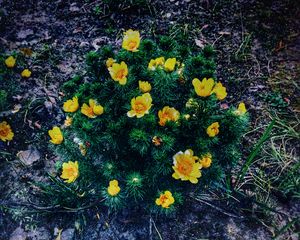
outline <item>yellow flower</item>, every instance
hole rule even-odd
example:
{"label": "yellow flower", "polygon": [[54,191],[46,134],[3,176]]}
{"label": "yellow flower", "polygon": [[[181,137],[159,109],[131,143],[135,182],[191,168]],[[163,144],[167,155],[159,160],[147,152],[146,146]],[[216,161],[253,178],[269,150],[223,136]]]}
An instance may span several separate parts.
{"label": "yellow flower", "polygon": [[214,80],[212,78],[206,79],[208,78],[204,78],[201,82],[199,79],[195,78],[196,79],[193,79],[192,83],[194,87],[194,89],[197,95],[203,97],[207,97],[211,95],[214,84]]}
{"label": "yellow flower", "polygon": [[72,125],[73,119],[71,117],[67,116],[64,122],[64,126],[67,127],[71,126]]}
{"label": "yellow flower", "polygon": [[120,64],[118,63],[113,63],[112,66],[108,68],[109,72],[111,76],[114,81],[118,81],[120,85],[125,85],[127,81],[128,69],[128,68],[125,62],[123,60]]}
{"label": "yellow flower", "polygon": [[62,143],[64,138],[62,133],[59,127],[55,126],[54,125],[53,129],[48,131],[48,133],[51,139],[50,142],[52,142],[54,144],[60,144]]}
{"label": "yellow flower", "polygon": [[118,195],[118,194],[120,191],[121,190],[119,186],[118,187],[118,182],[117,180],[113,180],[109,182],[109,187],[108,185],[107,191],[109,195],[114,196]]}
{"label": "yellow flower", "polygon": [[128,111],[127,114],[128,117],[132,117],[137,116],[135,117],[140,118],[144,116],[145,114],[149,114],[149,111],[152,105],[152,99],[150,94],[149,93],[144,93],[143,95],[132,99],[131,102],[131,106],[132,110]]}
{"label": "yellow flower", "polygon": [[134,31],[131,29],[130,29],[124,33],[124,36],[122,44],[122,48],[126,49],[126,50],[134,52],[138,51],[138,48],[140,44],[140,33],[138,31]]}
{"label": "yellow flower", "polygon": [[145,93],[150,92],[152,88],[151,89],[151,84],[147,81],[139,81],[139,88],[141,92]]}
{"label": "yellow flower", "polygon": [[217,122],[212,123],[210,126],[209,125],[206,131],[209,136],[209,137],[213,137],[219,134],[219,123]]}
{"label": "yellow flower", "polygon": [[148,65],[148,69],[154,71],[156,68],[156,63],[155,59],[151,59]]}
{"label": "yellow flower", "polygon": [[76,97],[72,97],[74,98],[68,100],[65,102],[64,102],[63,106],[63,110],[66,112],[72,112],[72,113],[77,111],[79,107],[78,98],[79,97],[74,96]]}
{"label": "yellow flower", "polygon": [[209,168],[211,166],[212,160],[212,155],[209,153],[206,154],[201,158],[200,163],[201,164],[203,168]]}
{"label": "yellow flower", "polygon": [[29,78],[31,75],[31,71],[29,69],[25,69],[21,72],[21,76],[24,78]]}
{"label": "yellow flower", "polygon": [[214,88],[212,92],[213,93],[215,93],[218,99],[218,100],[222,100],[226,98],[227,94],[226,89],[222,84],[223,83],[219,82],[214,86]]}
{"label": "yellow flower", "polygon": [[106,61],[106,64],[107,68],[112,67],[113,63],[114,63],[117,61],[112,58],[108,58]]}
{"label": "yellow flower", "polygon": [[185,181],[189,180],[189,181],[194,184],[198,183],[198,178],[202,177],[201,176],[201,170],[200,172],[201,167],[202,167],[200,163],[195,161],[199,158],[198,157],[193,155],[193,150],[189,149],[184,152],[184,153],[181,151],[177,153],[173,156],[173,162],[174,166],[172,167],[175,172],[173,173],[172,177],[176,179],[182,179],[180,180]]}
{"label": "yellow flower", "polygon": [[247,110],[244,103],[242,101],[240,104],[239,102],[238,108],[235,112],[236,115],[244,115],[247,111]]}
{"label": "yellow flower", "polygon": [[101,105],[97,103],[97,101],[93,99],[89,99],[89,105],[88,105],[84,103],[81,108],[81,113],[90,118],[95,118],[100,115],[103,114],[104,110],[104,109]]}
{"label": "yellow flower", "polygon": [[11,127],[6,121],[2,121],[0,124],[0,140],[5,141],[3,142],[7,141],[11,141],[13,139],[14,135],[13,131],[12,131]]}
{"label": "yellow flower", "polygon": [[160,120],[159,123],[159,125],[164,126],[166,126],[165,125],[167,121],[171,121],[175,122],[179,119],[180,115],[179,111],[178,111],[174,108],[170,108],[169,106],[165,106],[163,109],[158,112],[158,116]]}
{"label": "yellow flower", "polygon": [[12,56],[9,56],[5,61],[6,66],[9,68],[13,68],[14,67],[16,63],[16,59]]}
{"label": "yellow flower", "polygon": [[164,208],[169,208],[175,201],[174,197],[173,197],[171,192],[169,191],[165,191],[165,192],[160,194],[160,197],[156,199],[155,204],[156,202],[156,205],[160,206],[160,205]]}
{"label": "yellow flower", "polygon": [[162,66],[163,66],[165,62],[165,58],[163,57],[159,57],[155,59],[151,59],[148,65],[148,69],[154,71],[157,67]]}
{"label": "yellow flower", "polygon": [[63,163],[62,168],[62,173],[60,177],[63,179],[65,179],[65,182],[70,183],[74,182],[78,177],[79,175],[79,169],[78,162],[76,161],[74,162],[70,161],[66,162],[68,163]]}
{"label": "yellow flower", "polygon": [[176,58],[168,58],[165,63],[164,66],[165,71],[166,71],[170,72],[174,70],[176,63]]}

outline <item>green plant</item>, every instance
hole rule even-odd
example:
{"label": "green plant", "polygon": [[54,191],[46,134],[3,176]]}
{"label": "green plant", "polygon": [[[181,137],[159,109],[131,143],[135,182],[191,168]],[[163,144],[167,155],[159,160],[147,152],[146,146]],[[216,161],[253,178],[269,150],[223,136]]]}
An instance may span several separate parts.
{"label": "green plant", "polygon": [[[240,158],[240,139],[248,124],[248,114],[241,104],[238,109],[232,107],[226,110],[220,107],[220,103],[227,95],[226,88],[216,80],[214,54],[212,47],[208,46],[198,53],[190,51],[188,46],[182,46],[169,37],[161,37],[156,41],[145,39],[140,41],[138,32],[127,31],[123,41],[123,49],[117,52],[111,47],[105,47],[96,52],[91,52],[87,55],[88,75],[75,77],[63,85],[65,97],[64,109],[69,119],[62,130],[54,128],[49,133],[55,145],[54,149],[59,157],[57,176],[51,176],[52,184],[44,186],[38,185],[47,197],[45,201],[65,207],[80,208],[85,207],[100,199],[111,209],[134,206],[146,207],[154,212],[170,214],[183,203],[184,196],[192,192],[199,192],[206,186],[220,181]],[[62,182],[63,177],[67,183]]]}
{"label": "green plant", "polygon": [[234,60],[237,61],[243,61],[247,60],[250,54],[251,47],[251,43],[252,39],[251,40],[252,34],[248,34],[244,36],[243,37],[242,41],[239,47],[234,54]]}
{"label": "green plant", "polygon": [[288,106],[289,105],[287,101],[285,101],[281,94],[278,92],[270,92],[262,96],[265,102],[267,102],[271,108],[273,108],[279,111],[285,111]]}

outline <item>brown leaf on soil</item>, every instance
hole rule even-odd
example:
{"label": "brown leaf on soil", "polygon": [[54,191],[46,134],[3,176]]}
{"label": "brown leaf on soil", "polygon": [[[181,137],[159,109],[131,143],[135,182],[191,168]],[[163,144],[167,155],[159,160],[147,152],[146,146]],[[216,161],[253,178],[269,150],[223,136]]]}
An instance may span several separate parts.
{"label": "brown leaf on soil", "polygon": [[32,49],[28,48],[20,48],[20,51],[26,56],[31,56],[33,52]]}
{"label": "brown leaf on soil", "polygon": [[204,48],[205,44],[204,45],[205,41],[197,39],[195,39],[195,42],[196,46],[200,47],[202,50]]}
{"label": "brown leaf on soil", "polygon": [[228,109],[229,107],[230,106],[226,103],[222,103],[224,104],[221,104],[221,109]]}
{"label": "brown leaf on soil", "polygon": [[30,149],[25,151],[21,151],[17,153],[17,157],[19,158],[21,162],[28,166],[32,165],[32,164],[40,159],[40,155],[39,151],[34,148],[30,148]]}
{"label": "brown leaf on soil", "polygon": [[277,52],[285,48],[285,45],[282,40],[280,40],[275,49],[275,52]]}
{"label": "brown leaf on soil", "polygon": [[35,123],[34,121],[34,126],[39,129],[43,128],[42,127],[40,123],[38,122],[40,121],[36,121]]}

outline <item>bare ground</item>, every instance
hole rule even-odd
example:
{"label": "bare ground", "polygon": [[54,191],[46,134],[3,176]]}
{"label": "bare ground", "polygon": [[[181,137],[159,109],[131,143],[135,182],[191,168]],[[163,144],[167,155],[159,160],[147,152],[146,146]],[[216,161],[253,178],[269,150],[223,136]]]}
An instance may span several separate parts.
{"label": "bare ground", "polygon": [[[34,75],[27,81],[21,81],[22,91],[21,99],[15,99],[16,103],[24,104],[19,121],[14,127],[16,134],[24,136],[12,142],[10,146],[0,146],[14,156],[18,151],[27,149],[29,144],[37,148],[41,156],[37,163],[32,166],[25,166],[15,157],[0,157],[1,203],[10,203],[34,201],[34,191],[28,182],[45,180],[45,172],[54,170],[55,158],[47,149],[47,137],[40,133],[54,124],[63,120],[63,114],[60,109],[59,86],[75,74],[85,72],[85,53],[107,44],[119,44],[123,30],[131,28],[140,30],[143,36],[154,37],[160,34],[168,34],[177,39],[181,33],[187,35],[189,44],[196,44],[200,49],[202,44],[213,44],[217,51],[218,79],[226,84],[230,94],[225,103],[230,104],[243,100],[249,108],[252,120],[251,130],[269,123],[268,104],[264,99],[264,95],[278,88],[289,105],[286,111],[299,114],[299,89],[293,82],[299,81],[299,17],[299,9],[295,3],[287,1],[257,1],[251,0],[229,1],[180,1],[172,0],[155,2],[141,9],[125,5],[115,12],[110,10],[100,1],[12,1],[0,0],[1,15],[0,40],[0,50],[7,53],[25,47],[34,50],[34,56],[27,59]],[[50,214],[45,216],[41,213],[24,218],[0,208],[0,239],[54,239],[57,235],[57,229],[63,229],[63,239],[270,239],[275,236],[275,227],[260,218],[254,212],[241,211],[241,207],[248,207],[247,203],[237,204],[235,209],[228,201],[221,201],[211,197],[212,206],[193,200],[173,218],[169,219],[145,215],[141,215],[139,209],[126,210],[116,215],[108,213],[106,209],[96,208],[83,213]],[[299,201],[279,201],[278,210],[285,215],[273,213],[269,217],[283,227],[287,220],[299,214]],[[254,144],[261,132],[256,131],[246,137],[244,141],[247,146]],[[297,231],[287,231],[280,239],[297,239]],[[81,215],[85,215],[86,225],[83,224]],[[96,12],[96,5],[104,12]],[[245,158],[250,151],[245,148]]]}

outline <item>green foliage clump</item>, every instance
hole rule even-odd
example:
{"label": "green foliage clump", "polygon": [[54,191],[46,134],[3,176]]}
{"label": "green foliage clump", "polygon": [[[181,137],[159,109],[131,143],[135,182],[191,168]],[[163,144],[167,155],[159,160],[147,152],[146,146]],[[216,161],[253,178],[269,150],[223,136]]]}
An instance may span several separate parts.
{"label": "green foliage clump", "polygon": [[[183,46],[168,37],[162,37],[157,41],[146,39],[141,40],[137,51],[126,50],[126,46],[119,51],[114,51],[112,47],[105,47],[96,52],[90,52],[87,56],[88,76],[76,76],[62,86],[65,98],[64,108],[74,100],[73,110],[64,110],[73,123],[63,126],[62,133],[65,140],[54,147],[61,160],[61,164],[71,161],[78,161],[79,165],[75,180],[71,183],[65,183],[58,177],[52,177],[55,191],[60,188],[54,186],[62,185],[65,192],[52,194],[50,200],[55,196],[59,196],[55,203],[68,207],[78,207],[87,206],[90,202],[103,198],[104,204],[114,210],[126,206],[139,206],[156,212],[169,214],[173,212],[190,192],[199,192],[206,186],[223,178],[228,170],[240,160],[240,139],[248,124],[248,114],[236,108],[222,109],[220,99],[226,98],[220,96],[217,87],[213,47],[208,46],[201,52],[191,52],[188,46]],[[201,79],[206,78],[213,83],[206,96],[198,96],[193,78]],[[220,128],[208,130],[213,123],[218,123]],[[118,69],[123,61],[129,70]],[[204,84],[199,91],[207,91],[208,86]],[[169,190],[173,197],[163,195]],[[119,181],[117,186],[112,184],[113,179]],[[64,170],[62,166],[58,171],[60,175]],[[147,81],[146,85],[142,86],[140,81]],[[210,131],[214,133],[213,137],[209,135]],[[224,87],[220,91],[224,93]],[[91,105],[91,99],[95,101]]]}

